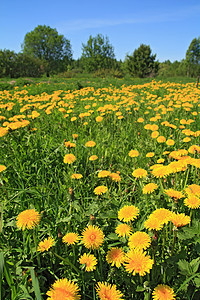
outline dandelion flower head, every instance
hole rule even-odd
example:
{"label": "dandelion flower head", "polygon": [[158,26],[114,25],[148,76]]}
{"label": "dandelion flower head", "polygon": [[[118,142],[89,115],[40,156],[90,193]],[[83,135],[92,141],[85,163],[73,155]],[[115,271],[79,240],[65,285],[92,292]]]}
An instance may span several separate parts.
{"label": "dandelion flower head", "polygon": [[120,224],[116,227],[115,232],[119,237],[124,237],[129,236],[132,230],[130,226],[128,224],[124,223],[123,223],[121,224]]}
{"label": "dandelion flower head", "polygon": [[98,282],[96,286],[96,291],[98,295],[101,300],[123,300],[123,294],[118,290],[117,289],[115,284],[112,285],[107,283],[108,282]]}
{"label": "dandelion flower head", "polygon": [[138,273],[141,277],[142,276],[146,275],[146,273],[150,273],[150,269],[151,270],[153,265],[153,261],[148,254],[147,256],[146,253],[141,250],[137,249],[132,249],[126,254],[125,263],[125,267],[126,271],[135,275]]}
{"label": "dandelion flower head", "polygon": [[118,212],[118,219],[122,221],[123,220],[124,222],[128,222],[134,220],[139,214],[139,209],[133,205],[125,205],[125,206],[121,208]]}
{"label": "dandelion flower head", "polygon": [[38,244],[38,246],[37,251],[42,252],[47,251],[55,244],[55,240],[51,237],[49,237],[45,239]]}
{"label": "dandelion flower head", "polygon": [[71,232],[69,233],[67,233],[62,239],[63,243],[65,243],[69,246],[70,245],[75,245],[73,244],[78,243],[79,239],[79,237],[77,233]]}
{"label": "dandelion flower head", "polygon": [[82,235],[82,241],[85,247],[89,249],[98,249],[103,243],[104,239],[104,235],[101,229],[97,226],[93,225],[89,225],[88,227],[83,230]]}
{"label": "dandelion flower head", "polygon": [[173,290],[173,289],[166,285],[161,284],[157,286],[154,290],[152,294],[152,299],[155,300],[175,300],[176,298],[175,299],[175,294]]}
{"label": "dandelion flower head", "polygon": [[72,281],[65,278],[61,279],[56,280],[50,289],[47,293],[48,298],[46,299],[49,300],[76,300],[81,299],[81,296],[78,294],[80,290],[77,284]]}
{"label": "dandelion flower head", "polygon": [[80,264],[85,265],[85,270],[88,272],[92,271],[96,269],[97,261],[96,257],[92,254],[86,253],[84,253],[79,259]]}
{"label": "dandelion flower head", "polygon": [[107,252],[106,259],[109,264],[111,264],[111,266],[116,266],[118,268],[121,266],[124,261],[125,257],[125,255],[122,249],[115,247],[113,248],[112,248]]}
{"label": "dandelion flower head", "polygon": [[17,217],[17,221],[16,223],[18,228],[24,230],[27,228],[28,229],[32,229],[36,227],[39,223],[41,218],[40,214],[34,209],[29,209],[21,212]]}
{"label": "dandelion flower head", "polygon": [[138,231],[129,236],[128,245],[130,249],[135,249],[133,248],[139,249],[143,249],[143,250],[147,249],[150,245],[151,244],[151,240],[150,236],[146,233],[144,232]]}

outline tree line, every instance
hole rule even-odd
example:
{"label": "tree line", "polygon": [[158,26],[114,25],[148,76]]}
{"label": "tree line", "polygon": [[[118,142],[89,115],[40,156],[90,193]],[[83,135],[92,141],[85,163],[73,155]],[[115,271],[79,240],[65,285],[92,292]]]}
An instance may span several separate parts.
{"label": "tree line", "polygon": [[139,78],[160,76],[164,77],[177,76],[182,76],[195,77],[200,75],[200,38],[194,38],[188,48],[185,59],[171,63],[169,60],[161,63],[156,60],[156,54],[153,54],[149,45],[142,44],[129,55],[127,54],[124,61],[118,61],[115,57],[114,49],[108,38],[100,34],[94,37],[90,36],[86,44],[82,44],[82,54],[80,58],[76,60],[73,59],[71,43],[62,35],[58,34],[57,30],[45,25],[39,25],[32,31],[26,34],[22,46],[22,51],[18,53],[5,49],[0,51],[0,77],[9,77],[13,78],[22,77],[39,77],[45,74],[49,76],[53,74],[67,74],[71,72],[71,74],[78,72],[88,72],[100,76],[110,75],[118,77],[122,77],[127,74],[129,74],[134,77],[141,77]]}

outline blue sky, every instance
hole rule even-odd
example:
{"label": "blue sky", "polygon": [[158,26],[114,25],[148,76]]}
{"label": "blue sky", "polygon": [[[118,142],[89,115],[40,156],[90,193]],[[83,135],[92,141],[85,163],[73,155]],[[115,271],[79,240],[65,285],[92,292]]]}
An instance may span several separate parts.
{"label": "blue sky", "polygon": [[47,25],[53,28],[56,28],[59,34],[63,34],[71,43],[74,59],[80,58],[82,51],[82,43],[86,43],[90,35],[95,36],[99,33],[108,36],[110,42],[114,48],[115,55],[117,59],[124,60],[126,54],[130,54],[143,43],[151,46],[153,54],[157,54],[156,58],[161,62],[168,59],[172,61],[184,59],[187,50],[193,38],[200,36],[200,0],[170,0],[166,1],[158,0],[125,0],[121,1],[115,0],[101,0],[97,1],[77,0],[47,0],[24,1],[16,0],[1,0],[0,9],[0,49],[9,49],[17,52],[21,51],[21,47],[26,33],[31,31],[39,25]]}

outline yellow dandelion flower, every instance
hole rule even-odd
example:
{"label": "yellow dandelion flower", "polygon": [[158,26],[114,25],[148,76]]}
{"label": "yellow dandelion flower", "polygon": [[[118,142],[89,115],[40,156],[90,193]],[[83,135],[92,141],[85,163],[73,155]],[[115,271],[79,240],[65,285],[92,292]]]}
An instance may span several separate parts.
{"label": "yellow dandelion flower", "polygon": [[69,233],[67,233],[62,239],[63,243],[65,243],[69,246],[70,245],[75,245],[73,244],[78,243],[79,239],[79,237],[77,233],[71,232]]}
{"label": "yellow dandelion flower", "polygon": [[37,251],[42,252],[47,251],[55,244],[55,240],[53,238],[49,237],[47,238],[46,238],[38,244],[38,246]]}
{"label": "yellow dandelion flower", "polygon": [[130,226],[128,224],[124,223],[123,223],[121,224],[120,224],[116,227],[115,232],[119,237],[124,237],[129,236],[132,230]]}
{"label": "yellow dandelion flower", "polygon": [[188,198],[184,199],[184,202],[185,206],[186,206],[192,209],[196,209],[200,207],[200,198],[199,198],[194,195],[190,195]]}
{"label": "yellow dandelion flower", "polygon": [[82,241],[85,247],[89,249],[98,249],[103,243],[104,239],[104,235],[101,229],[97,226],[93,225],[89,225],[87,228],[86,227],[82,233]]}
{"label": "yellow dandelion flower", "polygon": [[159,164],[162,164],[165,160],[166,159],[161,159],[163,158],[157,160],[158,165]]}
{"label": "yellow dandelion flower", "polygon": [[151,216],[157,219],[164,224],[166,224],[170,221],[171,215],[171,211],[167,209],[163,208],[159,208],[152,212]]}
{"label": "yellow dandelion flower", "polygon": [[92,254],[87,253],[89,254],[84,253],[79,259],[80,264],[85,265],[85,270],[88,272],[92,271],[96,269],[97,261],[96,257]]}
{"label": "yellow dandelion flower", "polygon": [[125,263],[125,267],[126,271],[133,274],[134,275],[138,273],[141,277],[142,276],[146,275],[146,273],[150,273],[150,269],[151,270],[153,265],[153,261],[148,254],[147,256],[146,253],[141,250],[137,249],[132,249],[126,254]]}
{"label": "yellow dandelion flower", "polygon": [[189,147],[188,152],[192,154],[196,153],[194,152],[197,151],[195,152],[200,153],[200,146],[196,145],[193,145]]}
{"label": "yellow dandelion flower", "polygon": [[163,136],[159,136],[157,139],[157,142],[160,143],[164,143],[166,140],[167,139]]}
{"label": "yellow dandelion flower", "polygon": [[151,135],[152,138],[157,138],[159,136],[159,132],[157,131],[153,131]]}
{"label": "yellow dandelion flower", "polygon": [[149,194],[155,191],[158,187],[158,185],[154,183],[150,183],[146,185],[143,187],[143,194]]}
{"label": "yellow dandelion flower", "polygon": [[169,138],[166,142],[167,145],[169,146],[173,146],[175,144],[174,140],[170,139]]}
{"label": "yellow dandelion flower", "polygon": [[6,171],[6,166],[4,165],[0,165],[0,173],[4,171],[5,169]]}
{"label": "yellow dandelion flower", "polygon": [[77,117],[72,117],[71,120],[71,122],[73,122],[77,120]]}
{"label": "yellow dandelion flower", "polygon": [[151,240],[150,236],[146,233],[144,232],[138,231],[129,236],[128,245],[130,249],[134,249],[134,248],[143,250],[147,249],[150,245],[151,244]]}
{"label": "yellow dandelion flower", "polygon": [[98,159],[98,156],[94,155],[90,156],[89,159],[90,161],[94,161]]}
{"label": "yellow dandelion flower", "polygon": [[181,214],[177,213],[177,214],[174,212],[173,211],[170,219],[170,220],[176,228],[184,226],[189,224],[191,220],[189,216],[188,216],[183,213],[179,213]]}
{"label": "yellow dandelion flower", "polygon": [[78,173],[75,173],[71,175],[71,178],[74,179],[79,179],[83,178],[83,175]]}
{"label": "yellow dandelion flower", "polygon": [[61,279],[56,280],[50,289],[47,293],[48,298],[46,299],[49,300],[76,300],[81,299],[81,297],[78,293],[80,292],[80,290],[77,284],[72,281],[65,278]]}
{"label": "yellow dandelion flower", "polygon": [[152,294],[152,299],[155,300],[175,300],[176,298],[175,299],[175,294],[173,290],[173,289],[166,285],[161,284],[157,286],[154,290]]}
{"label": "yellow dandelion flower", "polygon": [[125,259],[125,254],[123,250],[119,248],[115,247],[113,248],[111,248],[107,253],[106,257],[106,261],[110,264],[112,265],[110,266],[116,266],[118,268],[122,265]]}
{"label": "yellow dandelion flower", "polygon": [[170,170],[168,166],[159,165],[157,166],[154,168],[153,167],[152,174],[153,176],[157,178],[163,178],[169,175],[170,174]]}
{"label": "yellow dandelion flower", "polygon": [[100,122],[104,119],[103,118],[102,116],[98,116],[97,118],[96,116],[96,122]]}
{"label": "yellow dandelion flower", "polygon": [[74,140],[76,140],[78,138],[78,134],[72,134]]}
{"label": "yellow dandelion flower", "polygon": [[139,178],[146,177],[147,175],[147,171],[141,168],[137,168],[139,169],[135,169],[132,174],[134,177]]}
{"label": "yellow dandelion flower", "polygon": [[146,157],[150,158],[154,156],[156,154],[153,152],[148,152],[146,155]]}
{"label": "yellow dandelion flower", "polygon": [[112,172],[105,170],[103,170],[98,173],[98,178],[102,178],[109,177],[111,173]]}
{"label": "yellow dandelion flower", "polygon": [[97,144],[93,141],[89,141],[85,143],[85,147],[93,147]]}
{"label": "yellow dandelion flower", "polygon": [[99,186],[94,189],[94,193],[97,195],[100,195],[106,193],[108,189],[107,187],[102,185],[103,186]]}
{"label": "yellow dandelion flower", "polygon": [[146,221],[144,223],[144,227],[149,230],[157,230],[155,231],[161,230],[164,224],[165,223],[161,222],[162,221],[154,217],[153,218],[151,214]]}
{"label": "yellow dandelion flower", "polygon": [[180,199],[184,197],[183,193],[175,190],[171,188],[167,190],[165,190],[165,192],[169,197],[177,199]]}
{"label": "yellow dandelion flower", "polygon": [[199,197],[200,195],[200,186],[196,184],[191,184],[193,185],[189,185],[185,190],[185,192],[187,195],[191,195],[191,194],[195,195]]}
{"label": "yellow dandelion flower", "polygon": [[98,282],[96,286],[96,291],[98,295],[98,297],[102,300],[123,300],[123,295],[118,289],[117,291],[116,285],[112,285],[105,282]]}
{"label": "yellow dandelion flower", "polygon": [[123,207],[119,210],[118,215],[118,219],[122,221],[123,220],[124,222],[128,222],[134,220],[139,214],[139,209],[133,205],[127,205]]}
{"label": "yellow dandelion flower", "polygon": [[131,157],[134,158],[134,157],[138,157],[139,156],[139,152],[136,150],[129,150],[131,151],[127,154]]}
{"label": "yellow dandelion flower", "polygon": [[16,224],[19,229],[25,230],[26,228],[28,229],[32,229],[36,227],[39,223],[41,218],[40,214],[34,209],[23,210],[17,217],[17,221]]}
{"label": "yellow dandelion flower", "polygon": [[183,140],[183,142],[185,142],[186,143],[191,141],[191,138],[187,137],[186,136]]}
{"label": "yellow dandelion flower", "polygon": [[139,123],[143,123],[144,121],[144,119],[142,118],[138,118],[137,122]]}
{"label": "yellow dandelion flower", "polygon": [[120,182],[121,181],[121,177],[120,176],[118,173],[110,173],[109,177],[114,181],[116,182]]}
{"label": "yellow dandelion flower", "polygon": [[71,143],[70,141],[66,142],[65,141],[65,145],[67,148],[71,148],[76,147],[76,144],[75,143]]}
{"label": "yellow dandelion flower", "polygon": [[72,154],[66,154],[64,158],[64,163],[68,164],[72,164],[76,159],[76,157]]}

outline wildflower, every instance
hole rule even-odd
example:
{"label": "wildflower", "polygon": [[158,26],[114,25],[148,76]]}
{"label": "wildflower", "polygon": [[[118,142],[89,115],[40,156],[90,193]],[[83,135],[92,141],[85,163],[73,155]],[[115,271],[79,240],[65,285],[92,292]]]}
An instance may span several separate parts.
{"label": "wildflower", "polygon": [[147,249],[150,245],[151,243],[151,239],[149,235],[147,233],[138,231],[129,236],[128,245],[131,248],[129,249],[133,249],[135,248],[143,250]]}
{"label": "wildflower", "polygon": [[127,272],[132,273],[133,273],[134,276],[137,272],[140,276],[143,276],[147,274],[145,273],[150,273],[150,269],[151,271],[153,264],[153,260],[149,257],[151,256],[146,255],[146,253],[141,250],[137,249],[132,249],[126,254],[125,263],[125,268]]}
{"label": "wildflower", "polygon": [[136,207],[132,205],[127,205],[123,207],[119,210],[118,215],[119,220],[124,220],[124,222],[128,222],[134,220],[139,214],[139,209]]}
{"label": "wildflower", "polygon": [[7,128],[1,127],[0,128],[0,137],[2,137],[6,135],[9,131]]}
{"label": "wildflower", "polygon": [[68,148],[76,147],[76,144],[75,143],[71,143],[70,141],[66,142],[65,141],[65,146]]}
{"label": "wildflower", "polygon": [[112,248],[107,252],[106,259],[109,264],[111,264],[111,266],[114,266],[115,265],[118,269],[124,261],[125,257],[125,255],[122,249],[115,247],[113,248]]}
{"label": "wildflower", "polygon": [[130,226],[127,224],[124,223],[120,224],[116,227],[115,232],[119,237],[124,237],[129,236],[132,230]]}
{"label": "wildflower", "polygon": [[163,136],[159,136],[157,139],[157,142],[160,143],[164,143],[166,140],[167,139]]}
{"label": "wildflower", "polygon": [[71,164],[76,160],[76,157],[72,154],[66,154],[64,158],[64,163]]}
{"label": "wildflower", "polygon": [[138,157],[139,156],[139,152],[136,150],[129,150],[131,151],[127,154],[131,157],[134,158],[134,157]]}
{"label": "wildflower", "polygon": [[157,138],[159,136],[159,132],[157,131],[153,131],[151,135],[152,138]]}
{"label": "wildflower", "polygon": [[78,285],[72,281],[65,278],[61,279],[56,280],[50,289],[47,293],[48,298],[46,299],[49,300],[77,300],[81,298],[81,296],[77,293],[80,291]]}
{"label": "wildflower", "polygon": [[0,173],[4,171],[5,169],[6,171],[6,166],[2,165],[0,165]]}
{"label": "wildflower", "polygon": [[170,220],[173,224],[175,227],[176,228],[184,226],[190,223],[191,220],[189,216],[188,216],[183,213],[179,213],[181,214],[177,213],[177,214],[173,212],[172,213]]}
{"label": "wildflower", "polygon": [[78,134],[72,134],[74,140],[76,140],[78,138]]}
{"label": "wildflower", "polygon": [[94,161],[98,159],[98,156],[94,155],[90,156],[89,159],[90,161]]}
{"label": "wildflower", "polygon": [[53,238],[49,237],[45,239],[38,244],[38,246],[37,251],[42,252],[47,251],[55,244],[55,240]]}
{"label": "wildflower", "polygon": [[147,229],[151,230],[155,230],[157,231],[162,229],[163,225],[164,225],[162,221],[154,217],[153,218],[151,214],[148,219],[144,222],[144,227]]}
{"label": "wildflower", "polygon": [[106,193],[108,189],[107,187],[102,185],[103,186],[99,186],[94,189],[94,193],[97,195],[100,195]]}
{"label": "wildflower", "polygon": [[143,187],[143,194],[149,194],[155,191],[158,187],[158,185],[153,183],[150,183],[146,185]]}
{"label": "wildflower", "polygon": [[158,159],[157,162],[158,164],[162,164],[165,160],[161,158],[162,159]]}
{"label": "wildflower", "polygon": [[171,217],[171,211],[167,209],[163,208],[159,208],[161,209],[155,209],[157,210],[153,211],[151,215],[152,217],[157,219],[164,224],[169,222]]}
{"label": "wildflower", "polygon": [[99,116],[97,117],[96,118],[96,122],[101,122],[103,119],[103,117]]}
{"label": "wildflower", "polygon": [[193,145],[189,147],[188,152],[192,154],[196,153],[194,152],[197,151],[195,152],[200,153],[200,146],[196,145]]}
{"label": "wildflower", "polygon": [[170,171],[168,166],[159,165],[152,170],[152,175],[157,178],[161,178],[165,177],[170,174]]}
{"label": "wildflower", "polygon": [[93,147],[97,144],[93,141],[88,141],[87,143],[86,141],[85,147]]}
{"label": "wildflower", "polygon": [[191,138],[187,137],[186,136],[183,140],[183,142],[187,142],[186,143],[191,141]]}
{"label": "wildflower", "polygon": [[174,140],[170,139],[169,138],[166,142],[167,145],[169,146],[173,146],[175,144]]}
{"label": "wildflower", "polygon": [[96,290],[98,295],[101,300],[123,300],[123,294],[118,290],[117,289],[115,284],[112,285],[105,282],[98,282],[96,286]]}
{"label": "wildflower", "polygon": [[117,173],[110,173],[109,177],[114,181],[119,182],[121,181],[121,178],[119,174]]}
{"label": "wildflower", "polygon": [[135,169],[132,174],[134,177],[139,178],[146,177],[147,175],[147,171],[141,168],[137,168],[139,169]]}
{"label": "wildflower", "polygon": [[97,261],[96,257],[92,254],[88,254],[84,253],[79,259],[80,264],[86,265],[85,266],[85,270],[88,272],[92,271],[96,269]]}
{"label": "wildflower", "polygon": [[189,187],[185,189],[185,193],[188,195],[194,194],[192,195],[200,196],[200,186],[195,184],[192,184],[188,186]]}
{"label": "wildflower", "polygon": [[79,238],[78,234],[77,234],[73,232],[69,232],[71,233],[67,233],[62,239],[63,243],[65,243],[69,246],[70,245],[75,245],[73,244],[78,243],[79,239]]}
{"label": "wildflower", "polygon": [[173,290],[173,289],[166,285],[161,284],[157,286],[154,290],[152,294],[152,299],[155,300],[175,300],[176,298],[175,299],[175,294]]}
{"label": "wildflower", "polygon": [[103,178],[107,177],[111,174],[110,171],[104,170],[100,171],[98,174],[98,178]]}
{"label": "wildflower", "polygon": [[16,223],[18,228],[24,230],[25,230],[25,228],[29,229],[33,229],[34,228],[39,224],[41,217],[39,213],[34,209],[29,209],[21,212],[17,217],[17,223]]}
{"label": "wildflower", "polygon": [[71,178],[74,179],[79,179],[83,178],[83,175],[81,174],[75,173],[71,175]]}
{"label": "wildflower", "polygon": [[196,209],[200,207],[200,198],[199,198],[194,195],[190,195],[188,198],[184,199],[184,202],[185,206],[186,206],[192,209]]}
{"label": "wildflower", "polygon": [[144,119],[142,118],[138,118],[137,122],[139,123],[143,123],[144,121]]}
{"label": "wildflower", "polygon": [[154,156],[156,154],[154,152],[150,152],[146,154],[146,157],[150,158]]}
{"label": "wildflower", "polygon": [[165,192],[168,196],[172,198],[179,199],[184,197],[183,193],[175,190],[171,188],[167,190],[165,190]]}
{"label": "wildflower", "polygon": [[85,247],[89,249],[97,249],[103,244],[104,236],[104,235],[101,229],[97,226],[93,225],[89,225],[82,233],[82,241]]}

